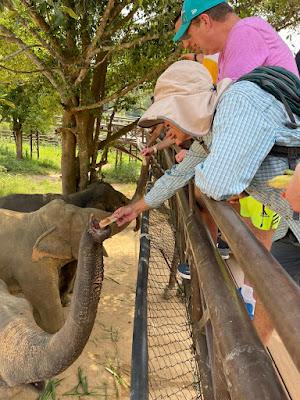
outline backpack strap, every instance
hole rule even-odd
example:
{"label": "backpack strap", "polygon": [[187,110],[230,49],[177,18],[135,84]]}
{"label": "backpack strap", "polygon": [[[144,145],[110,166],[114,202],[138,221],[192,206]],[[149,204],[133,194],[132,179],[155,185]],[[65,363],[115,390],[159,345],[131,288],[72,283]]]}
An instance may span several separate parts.
{"label": "backpack strap", "polygon": [[252,82],[256,84],[261,88],[271,94],[276,98],[283,103],[289,119],[285,124],[288,128],[293,129],[300,127],[296,122],[294,115],[295,114],[300,116],[300,81],[298,77],[285,69],[278,67],[261,67],[255,69],[251,72],[241,77],[238,81],[244,81],[244,80]]}
{"label": "backpack strap", "polygon": [[269,154],[275,156],[280,157],[284,157],[288,159],[289,168],[293,170],[295,170],[297,162],[298,161],[296,160],[300,158],[300,147],[291,147],[276,145],[274,145]]}

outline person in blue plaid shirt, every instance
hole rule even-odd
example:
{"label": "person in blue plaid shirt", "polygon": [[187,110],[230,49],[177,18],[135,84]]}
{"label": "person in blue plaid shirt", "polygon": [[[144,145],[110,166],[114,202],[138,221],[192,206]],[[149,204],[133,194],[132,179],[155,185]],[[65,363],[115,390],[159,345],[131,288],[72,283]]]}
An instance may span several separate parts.
{"label": "person in blue plaid shirt", "polygon": [[[280,196],[280,190],[270,188],[266,182],[277,175],[282,175],[288,168],[288,160],[284,157],[276,157],[269,154],[275,143],[284,146],[300,146],[300,128],[292,129],[286,127],[287,116],[283,104],[272,95],[264,91],[252,82],[242,81],[233,84],[222,96],[218,104],[214,120],[211,134],[202,138],[210,150],[208,155],[200,141],[195,140],[181,164],[176,165],[157,181],[151,191],[141,200],[129,206],[118,209],[114,214],[119,225],[123,224],[134,219],[139,214],[145,210],[158,207],[179,189],[186,185],[189,180],[195,175],[195,185],[206,195],[216,200],[227,200],[245,191],[281,215],[286,222],[285,230],[280,233],[283,237],[289,227],[300,243],[300,221],[293,219],[293,211],[288,202]],[[300,125],[300,118],[295,115],[296,120]]]}
{"label": "person in blue plaid shirt", "polygon": [[[232,197],[240,194],[244,191],[280,215],[283,221],[277,235],[277,239],[285,237],[288,232],[292,234],[297,242],[300,243],[300,224],[288,202],[281,195],[281,191],[268,186],[267,181],[278,175],[282,175],[289,166],[288,159],[284,157],[273,156],[269,154],[274,144],[285,146],[300,146],[300,128],[292,129],[286,126],[287,116],[284,106],[272,94],[268,93],[252,82],[246,81],[241,81],[233,84],[224,92],[218,102],[213,121],[212,129],[209,134],[199,137],[194,136],[194,141],[183,161],[170,169],[158,180],[148,194],[140,200],[128,206],[118,209],[113,215],[116,219],[119,226],[134,219],[142,212],[148,209],[158,207],[178,190],[186,185],[191,178],[195,177],[195,183],[202,193],[218,201],[228,200]],[[260,319],[262,326],[256,325],[262,339],[266,343],[271,331],[271,326],[265,314],[258,311],[258,302],[257,302],[255,318]],[[184,128],[180,123],[173,123],[169,120],[163,122],[176,133],[177,128]],[[300,118],[294,114],[296,123],[300,125]],[[185,111],[191,112],[190,108]]]}

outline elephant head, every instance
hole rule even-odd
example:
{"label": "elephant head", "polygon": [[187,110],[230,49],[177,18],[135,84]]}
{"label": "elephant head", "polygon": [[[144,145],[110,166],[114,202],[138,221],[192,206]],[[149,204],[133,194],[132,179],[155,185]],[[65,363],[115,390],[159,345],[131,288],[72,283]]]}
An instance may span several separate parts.
{"label": "elephant head", "polygon": [[[54,200],[34,213],[34,224],[43,228],[33,247],[32,254],[32,261],[39,261],[45,258],[56,260],[61,260],[61,265],[73,259],[77,259],[80,239],[83,231],[91,214],[100,220],[107,217],[109,213],[98,209],[86,208],[81,208],[65,202],[61,200]],[[113,235],[121,230],[115,226],[111,228]]]}
{"label": "elephant head", "polygon": [[51,377],[65,370],[81,353],[88,339],[93,326],[97,310],[103,278],[103,251],[102,242],[111,234],[110,229],[100,230],[97,221],[92,218],[82,236],[80,244],[77,275],[75,283],[75,287],[69,315],[63,327],[55,334],[47,333],[37,326],[33,317],[31,307],[25,299],[15,297],[9,294],[3,281],[0,281],[0,377],[7,385],[12,386],[40,381]]}

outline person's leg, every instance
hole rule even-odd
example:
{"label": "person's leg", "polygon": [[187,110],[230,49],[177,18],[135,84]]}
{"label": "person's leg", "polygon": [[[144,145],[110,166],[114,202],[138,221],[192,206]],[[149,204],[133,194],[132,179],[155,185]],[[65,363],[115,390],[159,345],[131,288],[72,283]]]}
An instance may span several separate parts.
{"label": "person's leg", "polygon": [[[263,344],[266,346],[273,332],[273,325],[271,320],[264,306],[260,300],[253,292],[256,300],[256,304],[254,318],[254,324],[258,334]],[[250,218],[246,218],[242,217],[243,220],[249,228],[254,234],[256,238],[260,241],[265,248],[270,251],[272,243],[273,230],[268,231],[264,231],[257,228],[253,225]],[[252,286],[251,282],[245,277],[245,283]]]}
{"label": "person's leg", "polygon": [[249,218],[242,217],[243,222],[246,224],[255,236],[263,245],[265,247],[270,251],[272,244],[272,239],[274,232],[274,230],[267,230],[269,231],[259,229],[255,227],[251,221],[251,219]]}
{"label": "person's leg", "polygon": [[[273,326],[269,316],[263,305],[258,298],[254,295],[256,300],[256,304],[254,318],[254,324],[258,334],[263,344],[266,345],[271,335],[273,330]],[[241,217],[260,242],[270,251],[272,240],[273,230],[269,231],[263,231],[255,227],[252,223],[250,218],[245,218]],[[202,209],[202,216],[204,221],[207,225],[210,231],[213,238],[216,238],[218,230],[216,225],[214,221],[206,209],[201,200],[201,193],[199,189],[195,188],[195,195],[198,203]],[[234,209],[239,213],[240,207],[239,203],[231,204]],[[245,277],[245,284],[252,286],[251,282]]]}
{"label": "person's leg", "polygon": [[195,196],[197,203],[199,207],[201,216],[205,224],[209,230],[211,236],[214,241],[215,242],[216,242],[218,233],[218,228],[213,219],[209,213],[206,207],[201,199],[201,194],[200,190],[196,187],[195,188]]}

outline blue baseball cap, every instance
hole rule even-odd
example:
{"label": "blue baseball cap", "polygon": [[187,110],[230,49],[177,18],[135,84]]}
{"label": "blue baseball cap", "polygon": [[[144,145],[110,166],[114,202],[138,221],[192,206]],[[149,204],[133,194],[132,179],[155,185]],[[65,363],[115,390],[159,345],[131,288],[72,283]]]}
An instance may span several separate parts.
{"label": "blue baseball cap", "polygon": [[178,31],[173,38],[173,42],[179,41],[189,27],[191,22],[194,18],[215,6],[222,3],[227,2],[227,0],[185,0],[183,4],[181,15],[182,22],[180,27]]}

